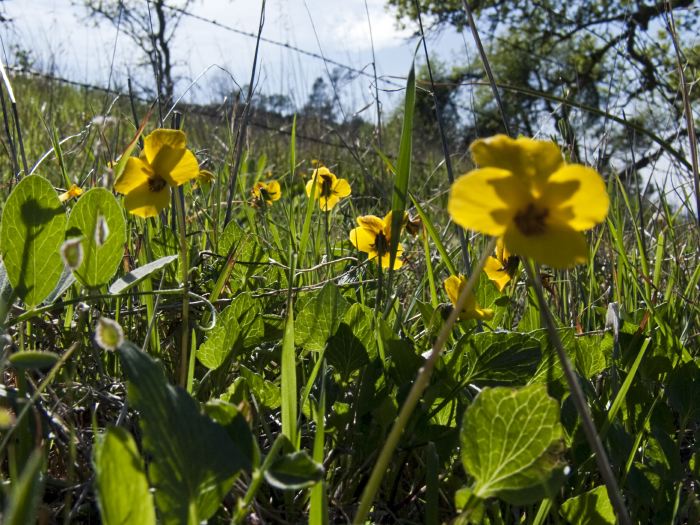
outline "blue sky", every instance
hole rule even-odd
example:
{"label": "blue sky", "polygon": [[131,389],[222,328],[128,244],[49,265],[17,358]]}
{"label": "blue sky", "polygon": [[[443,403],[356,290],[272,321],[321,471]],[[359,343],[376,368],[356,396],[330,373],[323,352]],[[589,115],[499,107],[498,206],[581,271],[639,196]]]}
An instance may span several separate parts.
{"label": "blue sky", "polygon": [[[399,27],[392,12],[387,10],[382,0],[340,0],[268,0],[263,36],[299,47],[353,67],[371,72],[372,52],[368,28],[371,23],[379,75],[404,77],[409,69],[416,40],[411,36],[416,26]],[[113,27],[104,23],[97,27],[87,19],[80,0],[5,0],[0,8],[14,22],[1,28],[4,48],[17,44],[32,50],[38,67],[74,80],[103,85],[108,83],[112,55],[115,48],[114,73],[118,80],[137,73],[136,62],[142,58],[125,35],[118,35]],[[178,31],[173,47],[180,82],[178,88],[181,94],[189,83],[209,68],[187,97],[201,101],[215,93],[220,85],[225,91],[233,85],[220,68],[226,69],[240,85],[246,84],[250,75],[255,41],[195,19],[185,17]],[[295,103],[301,105],[307,98],[315,78],[327,75],[323,62],[264,42],[261,47],[259,88],[266,93],[287,93]],[[188,9],[201,16],[244,31],[256,32],[261,2],[257,0],[199,0]],[[432,33],[429,42],[432,54],[447,62],[463,60],[466,55],[462,36],[451,32]],[[373,86],[370,78],[362,77],[347,84],[343,92],[343,103],[348,114],[357,111],[372,101]],[[391,108],[400,97],[387,92],[381,95],[384,104]]]}

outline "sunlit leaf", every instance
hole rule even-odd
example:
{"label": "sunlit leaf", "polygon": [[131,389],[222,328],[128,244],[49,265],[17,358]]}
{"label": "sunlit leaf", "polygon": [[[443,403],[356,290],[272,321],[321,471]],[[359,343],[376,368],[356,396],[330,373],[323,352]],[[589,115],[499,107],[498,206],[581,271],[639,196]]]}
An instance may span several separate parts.
{"label": "sunlit leaf", "polygon": [[124,255],[124,246],[126,239],[126,230],[123,210],[111,192],[103,188],[93,188],[81,196],[71,211],[67,225],[66,238],[80,238],[83,251],[83,258],[82,263],[74,272],[80,281],[87,286],[96,287],[105,284],[114,276]]}
{"label": "sunlit leaf", "polygon": [[552,489],[549,485],[555,480],[556,474],[563,466],[563,431],[559,422],[559,403],[547,395],[546,388],[540,384],[516,389],[503,387],[487,388],[481,391],[466,411],[461,430],[461,457],[465,469],[474,479],[473,493],[480,498],[498,497],[515,504],[531,503],[547,495]]}
{"label": "sunlit leaf", "polygon": [[55,287],[63,271],[63,264],[59,252],[63,239],[66,222],[65,212],[53,187],[45,178],[35,175],[24,177],[14,189],[8,198],[4,206],[0,228],[0,250],[9,280],[16,294],[30,307],[36,306],[44,300]]}
{"label": "sunlit leaf", "polygon": [[110,427],[101,435],[97,436],[93,449],[93,461],[95,472],[95,487],[102,523],[106,525],[119,525],[123,524],[148,525],[156,523],[156,517],[153,496],[150,492],[145,470],[144,462],[140,455],[134,439],[128,431],[122,428]]}

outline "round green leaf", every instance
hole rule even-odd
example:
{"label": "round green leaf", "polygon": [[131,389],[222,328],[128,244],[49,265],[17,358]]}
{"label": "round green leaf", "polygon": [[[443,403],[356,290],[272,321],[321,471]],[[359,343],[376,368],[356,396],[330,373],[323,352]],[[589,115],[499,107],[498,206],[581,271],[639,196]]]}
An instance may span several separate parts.
{"label": "round green leaf", "polygon": [[36,306],[52,292],[61,276],[64,266],[59,252],[66,223],[66,219],[63,207],[53,186],[44,178],[33,174],[24,178],[14,189],[8,198],[2,213],[2,223],[0,227],[0,249],[9,280],[18,297],[30,308]]}
{"label": "round green leaf", "polygon": [[123,256],[124,246],[126,239],[125,221],[122,209],[110,191],[103,188],[94,188],[85,193],[78,201],[71,212],[67,225],[66,238],[81,238],[84,254],[82,264],[74,273],[83,284],[89,287],[96,287],[106,284],[114,275]]}
{"label": "round green leaf", "polygon": [[460,438],[462,462],[466,471],[476,479],[472,492],[483,500],[495,496],[515,504],[531,503],[548,495],[563,466],[563,433],[559,420],[559,406],[556,400],[549,397],[544,385],[533,385],[518,389],[499,388],[484,388],[465,412]]}

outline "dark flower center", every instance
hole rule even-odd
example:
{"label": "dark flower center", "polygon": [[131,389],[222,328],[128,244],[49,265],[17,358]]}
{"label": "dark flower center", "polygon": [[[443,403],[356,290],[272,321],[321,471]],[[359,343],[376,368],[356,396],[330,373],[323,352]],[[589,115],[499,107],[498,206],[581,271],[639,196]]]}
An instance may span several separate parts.
{"label": "dark flower center", "polygon": [[508,274],[512,278],[515,274],[518,268],[519,264],[519,256],[510,256],[505,262],[504,260],[503,266],[501,270]]}
{"label": "dark flower center", "polygon": [[380,257],[387,253],[389,249],[389,241],[384,234],[380,232],[376,235],[375,240],[374,247]]}
{"label": "dark flower center", "polygon": [[332,195],[332,178],[321,174],[322,183],[321,184],[321,196],[328,198]]}
{"label": "dark flower center", "polygon": [[547,209],[540,209],[531,203],[525,209],[520,211],[515,215],[514,220],[515,224],[522,234],[526,236],[542,235],[546,230],[546,222],[549,212]]}
{"label": "dark flower center", "polygon": [[149,177],[148,182],[148,186],[150,191],[156,193],[162,190],[167,184],[167,183],[163,178],[156,176],[152,177]]}

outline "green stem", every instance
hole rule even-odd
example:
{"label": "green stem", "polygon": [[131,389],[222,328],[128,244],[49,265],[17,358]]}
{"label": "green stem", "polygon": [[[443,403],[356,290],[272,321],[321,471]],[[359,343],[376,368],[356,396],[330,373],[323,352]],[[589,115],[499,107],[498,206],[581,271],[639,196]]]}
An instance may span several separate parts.
{"label": "green stem", "polygon": [[184,388],[187,382],[189,363],[188,355],[189,350],[189,267],[188,246],[186,236],[185,207],[184,202],[184,192],[181,186],[176,193],[175,198],[176,215],[177,215],[180,250],[182,285],[182,315],[181,338],[181,346],[179,372],[179,385]]}
{"label": "green stem", "polygon": [[493,238],[489,242],[462,291],[456,304],[447,320],[442,327],[429,356],[420,370],[392,428],[374,466],[368,482],[363,492],[357,513],[353,521],[354,524],[364,524],[368,515],[376,494],[380,487],[383,477],[386,472],[393,453],[408,422],[425,389],[428,385],[433,370],[452,331],[453,327],[466,303],[468,297],[476,285],[481,271],[488,257],[494,250],[497,238]]}
{"label": "green stem", "polygon": [[239,500],[236,511],[231,522],[233,524],[243,523],[249,508],[255,497],[264,478],[264,474],[270,467],[273,461],[277,456],[284,443],[287,441],[283,435],[279,435],[274,442],[261,467],[253,471],[251,482],[244,496],[243,500]]}
{"label": "green stem", "polygon": [[579,414],[587,440],[593,452],[600,473],[606,486],[610,500],[615,510],[620,524],[625,525],[631,525],[631,521],[620,491],[611,468],[605,449],[596,430],[585,396],[576,376],[570,361],[565,351],[550,310],[545,300],[541,282],[538,274],[533,270],[531,261],[523,260],[530,281],[535,291],[542,315],[548,331],[551,343],[555,348],[570,390],[571,397]]}

